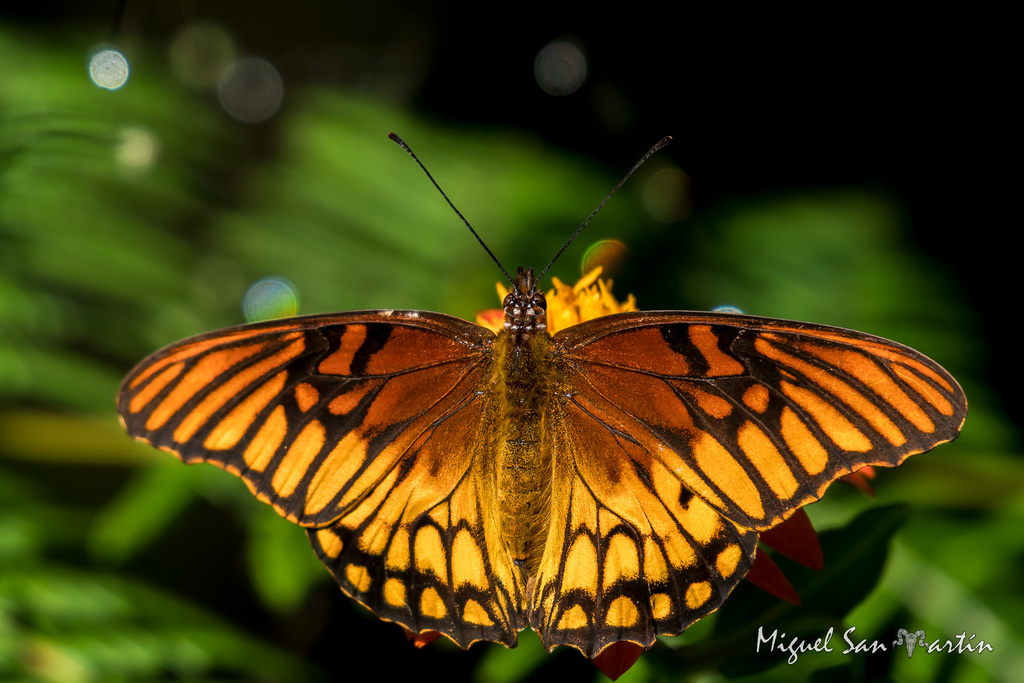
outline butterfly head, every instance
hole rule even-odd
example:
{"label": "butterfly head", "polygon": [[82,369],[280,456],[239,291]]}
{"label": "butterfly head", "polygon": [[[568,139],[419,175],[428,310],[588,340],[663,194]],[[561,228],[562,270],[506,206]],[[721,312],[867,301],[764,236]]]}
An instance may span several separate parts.
{"label": "butterfly head", "polygon": [[511,290],[503,301],[504,317],[504,330],[511,332],[522,332],[547,331],[546,314],[547,303],[545,295],[537,287],[537,279],[532,268],[526,269],[520,266]]}

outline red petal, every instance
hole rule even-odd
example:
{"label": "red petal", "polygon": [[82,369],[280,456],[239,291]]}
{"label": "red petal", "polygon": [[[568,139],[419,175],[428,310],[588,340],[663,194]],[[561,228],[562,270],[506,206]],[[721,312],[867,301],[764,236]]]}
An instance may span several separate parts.
{"label": "red petal", "polygon": [[442,635],[440,632],[434,631],[426,631],[418,634],[403,626],[403,629],[408,640],[410,640],[417,648],[421,648],[434,641]]}
{"label": "red petal", "polygon": [[803,565],[816,570],[822,569],[824,565],[820,542],[811,522],[805,511],[801,507],[788,519],[775,527],[761,533],[760,538],[762,542],[778,551],[785,556]]}
{"label": "red petal", "polygon": [[876,475],[872,466],[866,466],[840,478],[840,480],[859,489],[870,497],[875,497],[875,493],[868,479],[873,479]]}
{"label": "red petal", "polygon": [[602,650],[597,656],[592,659],[593,664],[612,680],[616,680],[632,666],[643,652],[645,648],[635,643],[621,641],[613,643]]}
{"label": "red petal", "polygon": [[766,592],[784,601],[799,605],[800,601],[798,594],[775,562],[759,547],[756,552],[753,564],[744,578]]}

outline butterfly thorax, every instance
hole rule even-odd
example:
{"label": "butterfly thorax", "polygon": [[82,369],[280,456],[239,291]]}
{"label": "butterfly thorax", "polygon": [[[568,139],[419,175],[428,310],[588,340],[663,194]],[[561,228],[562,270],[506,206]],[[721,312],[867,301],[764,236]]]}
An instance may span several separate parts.
{"label": "butterfly thorax", "polygon": [[525,580],[535,574],[542,553],[550,506],[549,484],[551,475],[550,449],[545,447],[544,408],[548,401],[553,369],[548,350],[550,340],[546,326],[546,302],[543,294],[536,289],[533,271],[520,268],[513,289],[504,301],[505,320],[503,329],[495,342],[494,384],[498,400],[500,435],[497,445],[497,488],[502,539]]}

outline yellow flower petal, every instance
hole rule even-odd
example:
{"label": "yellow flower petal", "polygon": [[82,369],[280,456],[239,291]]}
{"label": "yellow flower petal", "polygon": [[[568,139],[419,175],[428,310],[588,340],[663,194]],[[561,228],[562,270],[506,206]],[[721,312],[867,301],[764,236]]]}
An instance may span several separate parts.
{"label": "yellow flower petal", "polygon": [[[611,291],[613,282],[599,277],[603,269],[599,266],[588,272],[571,287],[554,277],[550,278],[553,286],[546,294],[548,305],[547,312],[548,332],[553,334],[562,329],[581,322],[614,313],[637,310],[635,297],[631,294],[621,303],[616,300]],[[478,315],[477,322],[497,333],[501,329],[503,321],[497,320],[496,327],[492,311]],[[509,290],[499,281],[497,288],[499,299],[503,301]]]}

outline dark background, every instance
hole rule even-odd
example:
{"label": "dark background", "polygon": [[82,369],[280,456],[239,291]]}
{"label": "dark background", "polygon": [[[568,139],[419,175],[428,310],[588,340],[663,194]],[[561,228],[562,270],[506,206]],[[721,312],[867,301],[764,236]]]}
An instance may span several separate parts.
{"label": "dark background", "polygon": [[[63,32],[72,27],[93,32],[95,39],[150,45],[165,43],[190,20],[210,20],[228,27],[245,53],[264,56],[279,68],[288,87],[323,86],[373,94],[410,108],[428,120],[475,129],[494,127],[528,130],[550,144],[600,161],[612,169],[626,168],[653,142],[667,133],[677,138],[666,152],[691,175],[695,209],[705,209],[730,196],[780,191],[795,187],[877,187],[902,201],[914,246],[950,265],[999,356],[1012,353],[1004,327],[1005,301],[1013,290],[1014,234],[1010,201],[1015,141],[1009,130],[1014,110],[1004,17],[979,11],[912,12],[887,9],[749,10],[719,13],[706,5],[624,5],[604,10],[543,2],[490,13],[474,4],[385,2],[370,5],[300,0],[282,8],[273,3],[223,1],[196,6],[185,2],[51,2],[5,11],[8,29]],[[588,80],[574,96],[553,98],[538,89],[530,67],[540,47],[564,37],[583,47],[588,63]],[[251,128],[243,154],[274,154],[274,122]],[[1011,374],[999,368],[987,378],[1013,395]]]}

